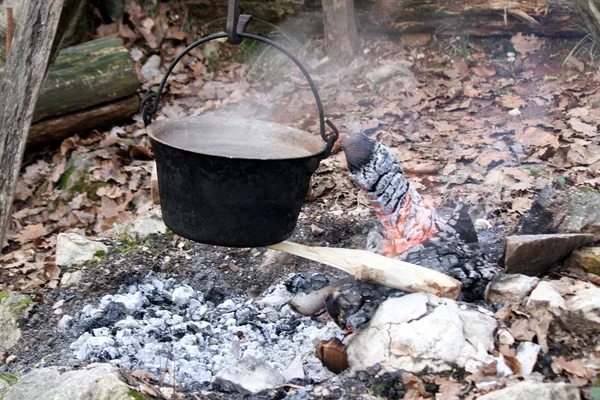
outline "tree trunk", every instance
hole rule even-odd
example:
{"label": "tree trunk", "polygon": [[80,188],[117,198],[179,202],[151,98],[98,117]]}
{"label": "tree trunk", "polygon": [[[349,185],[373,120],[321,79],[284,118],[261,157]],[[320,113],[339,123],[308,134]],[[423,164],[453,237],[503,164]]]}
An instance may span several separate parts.
{"label": "tree trunk", "polygon": [[37,98],[43,82],[48,63],[53,57],[54,43],[60,43],[69,22],[68,18],[61,14],[78,5],[79,0],[29,0],[24,5],[6,65],[6,72],[0,85],[0,249],[4,244],[4,236],[11,219],[11,209],[29,128],[31,123]]}
{"label": "tree trunk", "polygon": [[329,56],[340,65],[348,65],[355,57],[358,51],[359,46],[358,39],[358,30],[354,6],[354,0],[322,0],[324,16],[324,34]]}
{"label": "tree trunk", "polygon": [[596,44],[600,44],[600,0],[576,0],[576,3],[579,10],[582,18],[587,26],[588,32],[593,38]]}

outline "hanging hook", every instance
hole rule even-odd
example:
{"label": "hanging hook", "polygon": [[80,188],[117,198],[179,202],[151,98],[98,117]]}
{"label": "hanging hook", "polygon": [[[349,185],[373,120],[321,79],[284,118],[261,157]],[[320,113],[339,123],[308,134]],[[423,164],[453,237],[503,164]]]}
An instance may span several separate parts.
{"label": "hanging hook", "polygon": [[229,0],[228,9],[226,29],[227,36],[229,43],[234,44],[240,44],[243,39],[237,33],[245,33],[247,26],[252,20],[252,16],[245,14],[239,15],[239,0]]}

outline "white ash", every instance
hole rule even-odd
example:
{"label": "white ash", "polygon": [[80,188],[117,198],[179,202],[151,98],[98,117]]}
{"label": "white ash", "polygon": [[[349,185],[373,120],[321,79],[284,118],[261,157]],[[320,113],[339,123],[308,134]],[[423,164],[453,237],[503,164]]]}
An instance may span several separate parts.
{"label": "white ash", "polygon": [[211,297],[184,284],[175,285],[175,278],[164,280],[154,279],[130,286],[118,294],[104,296],[97,306],[87,305],[72,318],[73,329],[81,336],[69,346],[78,360],[89,362],[109,362],[119,367],[133,369],[141,368],[152,373],[158,379],[190,389],[206,387],[218,371],[228,367],[243,357],[262,359],[279,372],[285,371],[299,354],[306,379],[317,381],[332,377],[332,373],[323,368],[320,362],[314,355],[316,343],[344,334],[333,322],[322,323],[297,315],[284,303],[289,299],[284,284],[279,284],[266,291],[263,298],[232,297],[215,306]]}

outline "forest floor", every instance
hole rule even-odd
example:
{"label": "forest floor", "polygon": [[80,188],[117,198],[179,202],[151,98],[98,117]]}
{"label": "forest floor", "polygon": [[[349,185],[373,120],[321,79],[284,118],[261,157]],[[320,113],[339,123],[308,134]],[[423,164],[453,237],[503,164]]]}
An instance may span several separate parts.
{"label": "forest floor", "polygon": [[[288,35],[275,36],[302,59],[318,86],[327,117],[343,132],[361,131],[392,148],[414,188],[440,205],[462,201],[469,206],[472,218],[486,220],[499,232],[510,232],[522,215],[531,208],[536,193],[547,186],[600,188],[600,98],[598,65],[593,43],[519,35],[503,38],[438,37],[418,34],[399,37],[362,37],[360,55],[349,66],[338,66],[328,58],[322,40],[299,41]],[[303,260],[269,278],[253,276],[265,249],[228,249],[196,244],[175,236],[151,239],[126,253],[112,252],[104,259],[84,268],[84,278],[78,290],[64,290],[59,282],[68,270],[55,265],[56,235],[62,231],[97,237],[117,224],[126,222],[152,209],[150,187],[153,153],[140,116],[130,124],[88,134],[75,134],[57,146],[28,152],[19,181],[7,246],[0,257],[0,290],[19,291],[30,295],[37,305],[23,326],[24,339],[18,347],[18,368],[34,367],[43,356],[64,350],[66,340],[58,338],[54,329],[60,316],[52,314],[52,306],[58,299],[69,299],[67,313],[118,289],[145,269],[191,280],[198,290],[216,286],[239,293],[258,292],[292,272],[328,271],[324,267]],[[278,122],[318,134],[317,108],[307,84],[297,69],[273,49],[245,42],[237,48],[218,41],[205,48],[192,51],[174,70],[155,120],[210,113]],[[313,179],[294,240],[323,246],[365,248],[367,231],[377,222],[365,196],[350,181],[343,153],[338,151],[322,162]],[[161,43],[142,30],[143,40],[129,46],[139,71],[145,95],[163,78],[142,67],[152,53],[161,55],[160,74],[193,38],[173,28]],[[242,268],[234,273],[221,266],[233,262]],[[173,261],[167,266],[157,265],[157,260],[168,255]],[[189,258],[202,258],[202,272]],[[100,34],[111,34],[110,26]]]}

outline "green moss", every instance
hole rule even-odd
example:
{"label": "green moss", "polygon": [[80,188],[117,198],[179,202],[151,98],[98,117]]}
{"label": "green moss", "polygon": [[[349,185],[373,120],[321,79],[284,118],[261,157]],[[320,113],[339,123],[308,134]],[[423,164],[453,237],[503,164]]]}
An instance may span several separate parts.
{"label": "green moss", "polygon": [[544,171],[542,166],[533,165],[531,166],[527,166],[519,167],[519,169],[525,171],[529,171],[532,176],[535,177],[542,175],[542,171],[543,173]]}
{"label": "green moss", "polygon": [[0,304],[3,304],[6,308],[14,317],[17,321],[21,316],[22,312],[32,305],[33,301],[28,296],[17,294],[13,295],[16,297],[20,297],[20,299],[16,301],[13,299],[11,299],[11,292],[0,292]]}
{"label": "green moss", "polygon": [[19,378],[20,377],[16,374],[10,373],[0,373],[0,380],[2,380],[8,384],[9,386],[13,386],[14,385],[18,382]]}
{"label": "green moss", "polygon": [[97,258],[105,258],[106,256],[106,251],[104,250],[97,250],[99,251],[95,252],[93,256]]}
{"label": "green moss", "polygon": [[148,400],[149,398],[141,393],[138,392],[132,389],[130,389],[127,391],[127,395],[131,398],[135,400]]}
{"label": "green moss", "polygon": [[370,388],[375,395],[378,396],[383,395],[386,391],[387,387],[385,383],[379,383],[374,385]]}
{"label": "green moss", "polygon": [[71,176],[75,170],[75,165],[74,167],[73,165],[66,169],[66,170],[62,175],[60,178],[58,186],[59,191],[60,190],[66,190],[68,185],[68,182]]}

